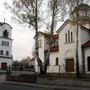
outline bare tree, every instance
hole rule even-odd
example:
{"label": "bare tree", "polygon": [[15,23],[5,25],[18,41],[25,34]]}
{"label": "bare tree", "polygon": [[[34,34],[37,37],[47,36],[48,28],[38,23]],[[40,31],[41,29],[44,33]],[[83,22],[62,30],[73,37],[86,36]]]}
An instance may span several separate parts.
{"label": "bare tree", "polygon": [[53,37],[52,39],[53,35],[53,34],[55,30],[55,26],[56,28],[57,23],[60,18],[61,4],[61,0],[48,0],[48,6],[49,14],[51,18],[50,22],[49,23],[50,27],[49,25],[50,31],[50,35],[48,39],[48,43],[49,47],[47,52],[44,64],[44,71],[42,72],[46,73],[47,72],[47,68],[50,56],[50,54],[53,42]]}
{"label": "bare tree", "polygon": [[12,11],[10,12],[13,12],[15,16],[15,20],[16,18],[19,22],[20,23],[25,23],[29,25],[29,27],[33,27],[33,28],[35,31],[35,55],[38,63],[40,67],[40,71],[42,71],[42,62],[39,57],[38,50],[38,29],[41,19],[41,12],[40,14],[41,10],[40,12],[42,3],[43,0],[13,0],[13,5],[11,6],[6,3],[5,5]]}

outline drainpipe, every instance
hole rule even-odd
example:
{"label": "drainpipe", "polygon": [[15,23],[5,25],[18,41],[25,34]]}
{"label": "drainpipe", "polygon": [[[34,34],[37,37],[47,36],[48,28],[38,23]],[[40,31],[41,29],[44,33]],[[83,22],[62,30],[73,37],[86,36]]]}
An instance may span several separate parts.
{"label": "drainpipe", "polygon": [[85,54],[84,47],[82,47],[82,75],[85,76]]}

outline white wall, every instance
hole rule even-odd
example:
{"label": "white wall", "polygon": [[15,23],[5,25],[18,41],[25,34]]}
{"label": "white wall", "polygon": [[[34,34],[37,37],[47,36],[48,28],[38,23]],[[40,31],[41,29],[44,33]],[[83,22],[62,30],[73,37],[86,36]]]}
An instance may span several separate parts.
{"label": "white wall", "polygon": [[[76,50],[76,28],[69,24],[69,23],[63,28],[64,29],[60,31],[59,36],[59,58],[61,67],[60,68],[61,73],[65,73],[66,72],[65,68],[66,70],[66,59],[68,59],[73,58],[74,60],[74,73],[76,70],[76,55],[75,57],[76,53],[75,54]],[[73,33],[73,42],[69,43],[65,43],[65,33],[69,32],[68,31],[68,30]]]}
{"label": "white wall", "polygon": [[[12,64],[12,61],[13,59],[11,58],[12,57],[12,39],[11,39],[12,37],[11,37],[11,34],[12,34],[12,28],[8,24],[4,24],[3,26],[0,26],[0,50],[3,50],[3,55],[0,55],[1,57],[0,57],[0,65],[1,65],[1,62],[6,62],[7,63],[7,65],[11,65]],[[9,35],[8,38],[5,38],[3,37],[3,31],[6,30],[9,32]],[[6,45],[2,45],[2,41],[4,41],[4,42],[9,42],[9,46]],[[8,56],[6,56],[6,51],[9,51],[9,55]],[[7,57],[10,57],[10,58],[7,58]],[[2,57],[4,57],[3,59]],[[1,66],[0,67],[1,67]]]}
{"label": "white wall", "polygon": [[7,66],[12,65],[13,60],[12,59],[4,58],[0,58],[0,70],[1,68],[1,63],[3,62],[7,63]]}
{"label": "white wall", "polygon": [[87,42],[89,39],[90,41],[90,32],[86,30],[83,30],[82,28],[81,33],[81,44],[83,44]]}
{"label": "white wall", "polygon": [[90,73],[90,71],[88,71],[88,65],[87,61],[88,55],[90,58],[90,47],[86,47],[84,50],[85,56],[85,69],[86,73]]}
{"label": "white wall", "polygon": [[38,40],[41,40],[41,47],[39,47],[39,57],[42,61],[43,63],[44,61],[44,37],[41,33],[38,38]]}
{"label": "white wall", "polygon": [[[47,72],[50,73],[59,73],[59,65],[56,65],[56,60],[57,56],[59,61],[59,51],[55,52],[51,52],[50,54],[50,58],[49,65],[47,69]],[[61,61],[57,62],[60,63],[60,62]]]}

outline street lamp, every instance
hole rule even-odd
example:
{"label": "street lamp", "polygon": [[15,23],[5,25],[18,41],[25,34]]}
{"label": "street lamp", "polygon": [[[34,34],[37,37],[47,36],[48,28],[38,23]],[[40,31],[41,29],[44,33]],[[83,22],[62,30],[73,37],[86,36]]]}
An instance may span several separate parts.
{"label": "street lamp", "polygon": [[[76,74],[79,79],[80,75],[79,66],[79,62],[78,49],[78,45],[79,41],[78,37],[79,25],[81,26],[82,25],[86,25],[84,24],[90,23],[90,6],[86,4],[80,3],[82,4],[78,4],[78,2],[76,7],[71,14],[71,20],[72,24],[76,26],[77,27],[76,36],[76,40],[77,38],[76,43]],[[85,72],[85,65],[83,61],[83,68]]]}

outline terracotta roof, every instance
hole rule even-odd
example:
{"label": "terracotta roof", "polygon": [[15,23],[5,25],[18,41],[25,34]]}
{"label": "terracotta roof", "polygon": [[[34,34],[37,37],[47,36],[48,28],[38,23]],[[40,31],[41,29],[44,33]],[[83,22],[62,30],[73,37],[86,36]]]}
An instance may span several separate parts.
{"label": "terracotta roof", "polygon": [[51,48],[51,52],[58,52],[59,50],[59,46],[55,46]]}
{"label": "terracotta roof", "polygon": [[82,45],[83,48],[88,47],[90,47],[90,40],[88,41]]}
{"label": "terracotta roof", "polygon": [[53,37],[53,39],[58,39],[59,37],[59,35],[58,34],[54,34]]}

